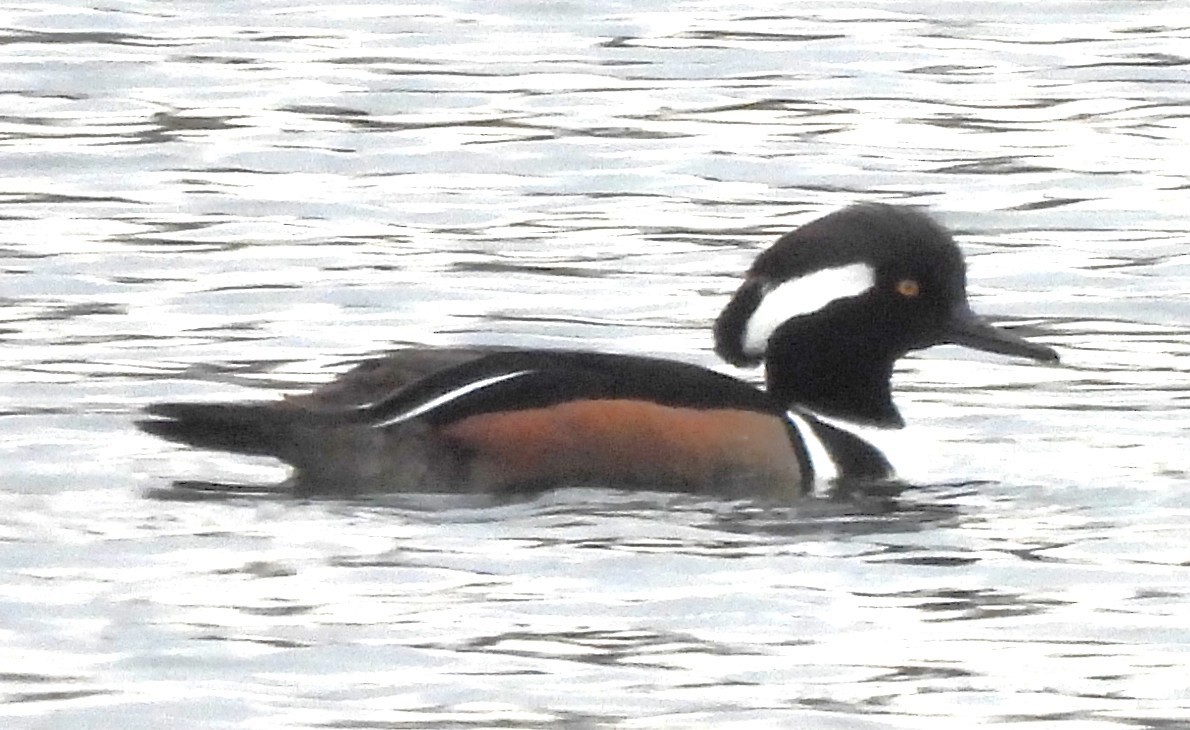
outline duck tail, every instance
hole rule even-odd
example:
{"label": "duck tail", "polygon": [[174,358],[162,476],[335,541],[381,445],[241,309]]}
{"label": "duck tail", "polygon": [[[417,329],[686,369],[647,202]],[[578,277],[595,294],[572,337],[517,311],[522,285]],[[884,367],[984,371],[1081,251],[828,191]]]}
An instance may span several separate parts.
{"label": "duck tail", "polygon": [[222,404],[197,403],[162,403],[149,406],[145,412],[154,418],[137,421],[137,425],[141,430],[169,440],[207,449],[221,450],[235,453],[270,456],[288,460],[294,448],[293,427],[299,416],[298,412],[277,408],[275,403]]}

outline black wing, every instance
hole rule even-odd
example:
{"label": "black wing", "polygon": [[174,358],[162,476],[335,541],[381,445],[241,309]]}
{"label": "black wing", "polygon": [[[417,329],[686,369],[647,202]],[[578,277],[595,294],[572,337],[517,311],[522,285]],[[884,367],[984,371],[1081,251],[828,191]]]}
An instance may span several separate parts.
{"label": "black wing", "polygon": [[575,400],[616,399],[644,400],[668,406],[694,408],[731,408],[778,414],[784,412],[763,391],[741,380],[695,365],[647,357],[557,350],[530,350],[495,353],[430,375],[361,410],[363,419],[381,427],[420,417],[430,424],[438,425],[489,412],[540,408]]}

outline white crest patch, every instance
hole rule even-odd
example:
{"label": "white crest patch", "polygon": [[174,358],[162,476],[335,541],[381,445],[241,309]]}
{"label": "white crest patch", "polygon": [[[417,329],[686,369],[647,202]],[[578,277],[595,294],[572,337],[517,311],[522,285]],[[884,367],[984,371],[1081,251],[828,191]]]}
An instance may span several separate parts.
{"label": "white crest patch", "polygon": [[469,394],[536,371],[532,370],[521,370],[501,374],[475,381],[446,392],[410,409],[390,417],[381,422],[374,424],[373,428],[383,428],[415,418]]}
{"label": "white crest patch", "polygon": [[819,311],[838,300],[860,296],[873,288],[877,282],[874,267],[864,263],[855,263],[842,266],[823,269],[784,282],[764,293],[759,304],[747,321],[742,343],[745,354],[759,356],[765,353],[769,339],[780,326],[791,319]]}

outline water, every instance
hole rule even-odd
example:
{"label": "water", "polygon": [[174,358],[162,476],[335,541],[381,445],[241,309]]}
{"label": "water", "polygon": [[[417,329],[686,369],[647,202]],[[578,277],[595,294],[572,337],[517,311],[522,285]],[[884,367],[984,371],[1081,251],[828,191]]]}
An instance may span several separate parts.
{"label": "water", "polygon": [[[0,92],[0,464],[0,693],[5,727],[689,727],[950,728],[984,724],[1035,729],[1168,728],[1190,725],[1187,516],[1190,269],[1185,216],[1189,8],[1182,2],[938,3],[597,3],[111,3],[99,6],[48,0],[3,8]],[[140,435],[131,425],[144,403],[176,398],[250,398],[321,382],[358,359],[404,344],[512,343],[650,353],[711,364],[708,325],[754,254],[787,229],[836,207],[872,199],[928,205],[961,234],[977,309],[1031,327],[1065,359],[1054,369],[941,347],[903,362],[895,380],[907,430],[873,435],[914,488],[900,495],[776,506],[594,490],[561,491],[524,504],[479,505],[422,497],[367,503],[248,499],[174,503],[144,496],[174,478],[281,478],[277,465],[185,450]]]}

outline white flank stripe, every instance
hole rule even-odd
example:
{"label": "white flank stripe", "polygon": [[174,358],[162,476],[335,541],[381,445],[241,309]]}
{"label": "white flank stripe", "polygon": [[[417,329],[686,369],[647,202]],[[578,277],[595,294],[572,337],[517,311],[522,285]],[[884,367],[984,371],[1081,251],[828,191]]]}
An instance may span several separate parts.
{"label": "white flank stripe", "polygon": [[813,488],[814,493],[820,491],[822,487],[838,477],[840,471],[825,444],[811,425],[809,421],[797,413],[790,411],[787,416],[801,435],[807,450],[807,455],[814,470],[815,478]]}
{"label": "white flank stripe", "polygon": [[756,357],[765,353],[769,339],[781,325],[793,318],[814,313],[823,309],[833,302],[843,299],[860,296],[874,287],[876,281],[875,270],[868,264],[856,263],[838,267],[823,269],[783,282],[764,294],[759,304],[748,320],[744,334],[743,352]]}
{"label": "white flank stripe", "polygon": [[533,370],[522,370],[489,377],[484,379],[473,382],[435,397],[411,409],[391,417],[381,422],[374,424],[373,428],[382,428],[406,421],[425,414],[435,409],[469,394],[518,377],[534,372]]}

